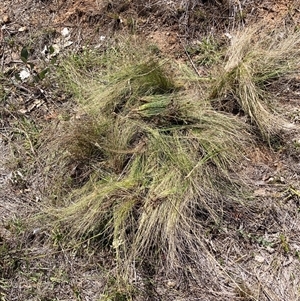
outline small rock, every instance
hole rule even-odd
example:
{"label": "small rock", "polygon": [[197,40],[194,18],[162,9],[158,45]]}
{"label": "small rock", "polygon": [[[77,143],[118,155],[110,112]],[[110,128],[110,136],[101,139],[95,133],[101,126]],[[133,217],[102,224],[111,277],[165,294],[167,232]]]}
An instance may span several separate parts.
{"label": "small rock", "polygon": [[174,288],[176,286],[176,282],[171,280],[170,280],[167,282],[167,286],[170,288]]}
{"label": "small rock", "polygon": [[266,182],[266,183],[271,184],[275,184],[275,182],[276,182],[274,177],[271,177],[267,179]]}
{"label": "small rock", "polygon": [[284,177],[281,176],[279,179],[280,183],[284,183],[283,184],[286,182]]}
{"label": "small rock", "polygon": [[264,257],[259,255],[255,255],[254,260],[260,263],[262,263],[266,260],[265,259]]}
{"label": "small rock", "polygon": [[23,32],[27,31],[27,27],[25,26],[21,27],[18,29],[19,32]]}
{"label": "small rock", "polygon": [[41,232],[41,229],[39,228],[35,228],[32,232],[33,235],[36,235]]}
{"label": "small rock", "polygon": [[70,32],[68,28],[63,28],[61,31],[62,36],[65,37],[69,36],[70,34]]}
{"label": "small rock", "polygon": [[229,33],[227,32],[223,35],[226,37],[230,40],[234,37]]}
{"label": "small rock", "polygon": [[22,70],[21,70],[19,74],[21,80],[24,81],[30,77],[30,72],[27,68]]}

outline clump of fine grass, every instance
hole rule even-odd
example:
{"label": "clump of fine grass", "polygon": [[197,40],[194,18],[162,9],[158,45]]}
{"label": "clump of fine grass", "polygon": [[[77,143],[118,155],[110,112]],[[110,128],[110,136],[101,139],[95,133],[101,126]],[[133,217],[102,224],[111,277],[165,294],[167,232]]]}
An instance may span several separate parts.
{"label": "clump of fine grass", "polygon": [[210,223],[220,223],[222,219],[222,205],[224,201],[233,202],[239,188],[231,176],[234,167],[243,157],[243,150],[250,138],[245,124],[231,115],[215,111],[211,106],[200,89],[186,90],[178,83],[176,76],[171,76],[170,68],[175,68],[168,62],[162,62],[149,54],[143,58],[136,49],[133,56],[122,55],[123,65],[111,69],[111,55],[106,53],[99,61],[102,66],[108,66],[112,71],[99,73],[84,90],[90,91],[88,99],[80,99],[82,107],[93,122],[91,127],[83,117],[82,121],[85,125],[74,132],[61,134],[61,138],[64,142],[66,136],[71,137],[66,144],[66,148],[72,157],[80,161],[94,155],[98,161],[97,172],[81,187],[70,194],[69,202],[66,206],[52,211],[71,237],[98,237],[102,244],[111,246],[115,251],[116,257],[125,269],[129,269],[133,262],[156,259],[158,265],[163,265],[175,271],[187,260],[199,264],[199,250],[203,248],[204,226]]}
{"label": "clump of fine grass", "polygon": [[276,96],[268,93],[268,85],[272,82],[286,76],[290,76],[296,73],[299,67],[300,43],[300,32],[288,33],[275,31],[271,33],[261,25],[257,25],[253,27],[246,28],[236,34],[227,50],[225,62],[221,69],[217,68],[218,75],[216,76],[217,80],[214,84],[210,98],[222,105],[233,100],[239,107],[250,119],[252,123],[256,125],[263,137],[268,140],[274,135],[278,134],[283,125],[283,121],[275,111],[276,101],[275,103]]}

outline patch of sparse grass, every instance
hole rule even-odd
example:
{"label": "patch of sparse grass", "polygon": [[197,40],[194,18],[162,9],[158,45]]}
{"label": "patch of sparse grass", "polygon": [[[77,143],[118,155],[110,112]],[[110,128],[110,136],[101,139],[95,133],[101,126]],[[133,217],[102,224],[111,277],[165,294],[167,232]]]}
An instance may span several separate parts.
{"label": "patch of sparse grass", "polygon": [[236,293],[239,299],[239,300],[246,301],[253,301],[257,299],[253,296],[253,294],[250,289],[245,283],[241,283],[237,289],[236,287]]}
{"label": "patch of sparse grass", "polygon": [[193,59],[197,65],[209,67],[214,65],[220,62],[221,59],[223,54],[222,51],[221,43],[218,42],[218,40],[211,36],[207,36],[209,37],[206,37],[194,44],[189,46],[187,50],[189,54],[193,57]]}
{"label": "patch of sparse grass", "polygon": [[0,300],[9,300],[5,298],[7,298],[10,290],[12,286],[10,279],[14,278],[17,273],[19,272],[22,260],[21,259],[22,255],[24,255],[22,248],[23,241],[22,240],[22,236],[24,233],[24,226],[20,219],[14,219],[5,224],[1,222],[0,229]]}
{"label": "patch of sparse grass", "polygon": [[290,252],[290,247],[288,239],[287,239],[286,235],[282,234],[279,235],[279,236],[281,244],[281,246],[284,252],[287,254]]}
{"label": "patch of sparse grass", "polygon": [[0,74],[0,84],[1,82],[0,91],[0,103],[3,103],[4,99],[5,99],[6,93],[4,88],[5,78],[3,73],[1,71]]}
{"label": "patch of sparse grass", "polygon": [[12,171],[10,181],[14,188],[17,188],[23,191],[28,188],[28,176],[31,176],[34,171],[36,163],[38,156],[37,150],[39,146],[40,131],[41,131],[40,127],[36,124],[32,118],[28,118],[24,116],[17,116],[12,114],[13,117],[11,121],[10,127],[8,127],[9,133],[7,136],[7,143],[9,144],[11,155],[9,161],[5,162],[6,166]]}
{"label": "patch of sparse grass", "polygon": [[134,289],[132,285],[129,285],[128,281],[125,281],[119,276],[116,277],[110,276],[107,277],[107,282],[103,293],[101,296],[101,300],[106,301],[128,301],[132,300],[132,296],[134,295]]}
{"label": "patch of sparse grass", "polygon": [[232,39],[231,44],[228,48],[224,65],[216,70],[216,81],[213,85],[212,92],[210,98],[222,108],[226,110],[226,105],[232,101],[238,105],[239,109],[249,117],[251,122],[256,125],[263,137],[267,139],[274,135],[278,134],[283,125],[283,121],[279,115],[275,113],[276,101],[276,96],[268,93],[268,85],[272,82],[286,76],[291,76],[296,73],[299,67],[300,43],[300,36],[299,32],[282,32],[282,29],[270,33],[270,32],[260,24],[259,25],[246,28],[236,34]]}

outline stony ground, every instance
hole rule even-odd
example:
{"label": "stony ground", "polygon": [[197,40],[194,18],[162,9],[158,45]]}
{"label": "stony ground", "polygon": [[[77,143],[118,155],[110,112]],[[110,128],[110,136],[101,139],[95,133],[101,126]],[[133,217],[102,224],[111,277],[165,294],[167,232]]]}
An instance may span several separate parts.
{"label": "stony ground", "polygon": [[[132,281],[138,288],[137,300],[252,300],[285,301],[300,300],[300,217],[299,213],[300,195],[300,149],[291,148],[295,141],[300,146],[300,81],[288,81],[275,88],[281,100],[277,108],[288,122],[284,134],[286,144],[274,151],[258,144],[249,150],[249,155],[240,172],[247,175],[249,182],[254,188],[255,199],[247,212],[240,208],[226,208],[230,214],[226,215],[235,230],[238,224],[239,232],[226,229],[214,239],[206,242],[210,250],[216,250],[217,263],[210,256],[202,260],[207,273],[215,273],[215,282],[208,282],[204,270],[202,283],[193,280],[193,270],[189,281],[178,282],[170,276],[167,280],[158,274],[148,288],[141,284],[139,275]],[[31,50],[30,61],[40,73],[46,65],[43,51],[52,45],[58,45],[61,57],[69,51],[78,51],[87,43],[100,47],[102,40],[120,32],[133,32],[145,36],[158,45],[163,52],[179,60],[189,60],[185,53],[184,45],[196,40],[210,32],[226,33],[262,19],[271,27],[279,24],[300,26],[300,1],[230,1],[225,6],[216,1],[168,1],[168,5],[163,1],[157,1],[155,6],[150,1],[133,6],[130,1],[123,3],[91,0],[77,1],[50,0],[46,1],[28,0],[2,0],[0,7],[0,68],[7,78],[24,68],[24,63],[20,58],[20,50],[25,46]],[[47,181],[38,174],[25,177],[18,161],[24,149],[18,147],[18,136],[16,132],[16,119],[22,117],[47,123],[56,122],[60,110],[72,110],[72,104],[68,104],[68,97],[59,91],[53,82],[39,82],[34,86],[1,80],[0,96],[3,90],[6,95],[6,102],[0,104],[0,300],[105,300],[105,292],[109,292],[110,284],[107,276],[114,273],[114,264],[108,254],[93,250],[84,245],[65,250],[55,240],[59,233],[44,232],[39,225],[32,229],[27,229],[24,217],[33,216],[42,204]],[[191,12],[196,10],[209,12],[200,23]],[[70,38],[66,38],[61,34],[64,27],[70,31]],[[29,142],[26,156],[35,156]],[[51,247],[46,243],[50,237],[52,242]],[[239,21],[234,17],[240,13]],[[229,21],[224,25],[224,19]]]}

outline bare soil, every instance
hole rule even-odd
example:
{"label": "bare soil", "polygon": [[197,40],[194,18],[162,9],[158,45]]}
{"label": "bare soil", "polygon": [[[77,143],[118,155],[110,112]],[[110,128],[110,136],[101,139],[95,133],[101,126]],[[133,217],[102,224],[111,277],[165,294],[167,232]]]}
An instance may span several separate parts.
{"label": "bare soil", "polygon": [[[293,146],[295,141],[300,145],[300,82],[285,81],[280,87],[270,87],[277,90],[281,100],[276,106],[289,123],[283,134],[285,143],[278,142],[278,148],[273,150],[259,143],[250,149],[247,159],[238,172],[248,179],[248,185],[253,187],[255,198],[246,212],[244,208],[224,208],[224,218],[230,221],[232,228],[220,229],[205,243],[219,261],[216,262],[208,256],[203,258],[203,271],[194,271],[191,266],[189,279],[162,278],[160,271],[154,277],[150,271],[145,271],[132,280],[138,289],[136,300],[260,300],[285,301],[300,300],[300,217],[299,213],[300,197],[300,149]],[[185,46],[211,33],[221,35],[263,19],[269,27],[281,25],[300,29],[300,1],[236,1],[143,1],[51,0],[2,0],[0,7],[0,68],[8,77],[21,69],[24,64],[20,59],[20,51],[25,45],[30,51],[30,59],[35,65],[38,71],[43,69],[43,58],[41,53],[45,47],[56,43],[61,37],[61,29],[69,28],[73,44],[61,50],[61,55],[69,51],[80,51],[85,44],[100,46],[102,37],[108,38],[120,33],[140,35],[157,45],[164,54],[191,63],[185,52]],[[14,131],[16,119],[22,116],[34,122],[46,124],[56,121],[60,110],[73,110],[68,97],[59,91],[54,83],[38,83],[34,86],[1,81],[6,94],[6,103],[0,103],[0,204],[0,300],[126,300],[122,299],[105,299],[103,293],[109,289],[108,275],[113,274],[115,265],[108,252],[90,249],[86,244],[66,250],[54,240],[60,233],[43,232],[39,227],[27,229],[24,218],[33,216],[43,204],[46,180],[39,173],[26,177],[16,159],[21,151]],[[202,274],[202,281],[196,280],[195,273]],[[141,278],[150,279],[147,287]],[[10,114],[12,106],[15,113]]]}

